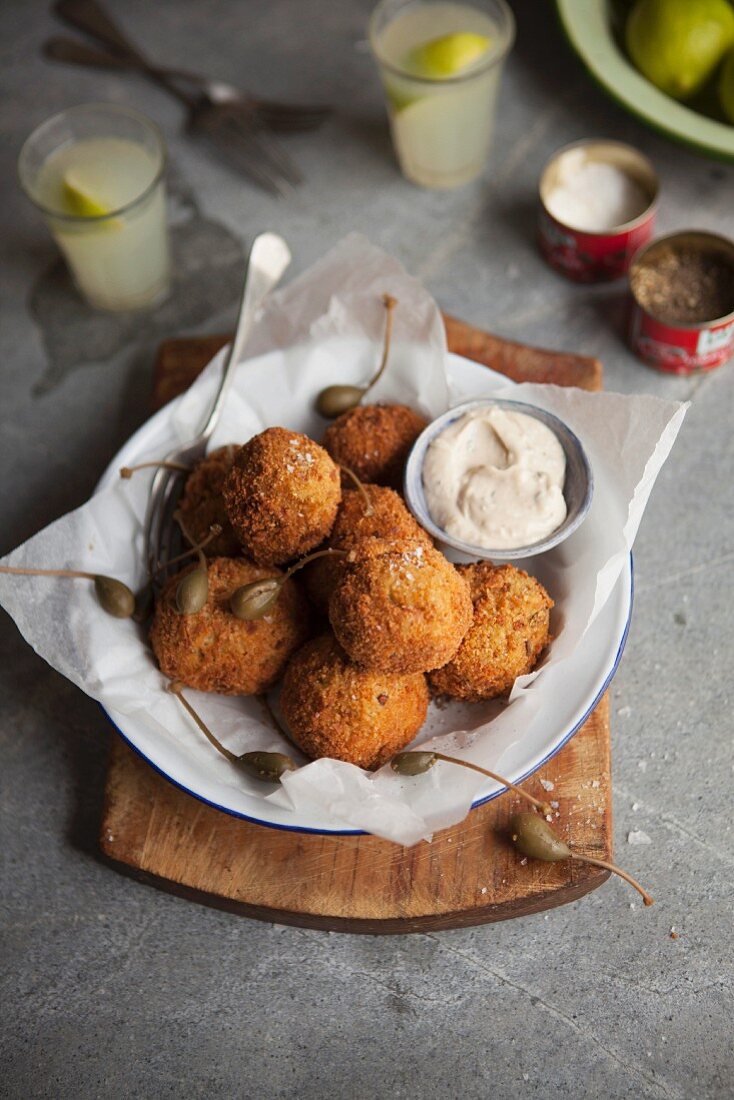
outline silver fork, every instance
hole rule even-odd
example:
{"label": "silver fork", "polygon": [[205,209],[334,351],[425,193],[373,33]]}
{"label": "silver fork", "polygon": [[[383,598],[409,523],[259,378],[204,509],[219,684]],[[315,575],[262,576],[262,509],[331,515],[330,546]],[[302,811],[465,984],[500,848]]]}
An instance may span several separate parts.
{"label": "silver fork", "polygon": [[[92,47],[81,41],[56,35],[42,45],[45,56],[55,61],[102,69],[135,72],[146,75],[161,84],[163,80],[180,82],[193,87],[213,103],[236,103],[254,111],[270,130],[287,133],[303,132],[316,129],[334,112],[326,105],[274,101],[253,96],[231,84],[190,71],[152,63],[139,55],[114,53]],[[168,83],[164,87],[170,90]]]}
{"label": "silver fork", "polygon": [[[228,350],[215,398],[204,424],[195,438],[166,456],[165,461],[189,469],[205,456],[208,444],[220,417],[236,368],[252,329],[258,311],[268,293],[278,282],[292,259],[286,241],[276,234],[267,232],[256,237],[250,252],[234,337]],[[151,579],[166,566],[171,557],[176,535],[175,511],[182,492],[185,475],[184,470],[159,468],[152,481],[146,519],[146,556]]]}
{"label": "silver fork", "polygon": [[[194,96],[181,88],[175,80],[153,67],[149,74],[184,104],[188,112],[188,129],[209,141],[219,156],[233,164],[260,185],[278,195],[287,195],[295,184],[302,182],[302,175],[291,159],[267,130],[252,101],[215,101],[200,90]],[[53,10],[59,17],[103,42],[122,58],[134,59],[144,67],[148,65],[145,55],[134,45],[114,22],[98,0],[57,0]]]}

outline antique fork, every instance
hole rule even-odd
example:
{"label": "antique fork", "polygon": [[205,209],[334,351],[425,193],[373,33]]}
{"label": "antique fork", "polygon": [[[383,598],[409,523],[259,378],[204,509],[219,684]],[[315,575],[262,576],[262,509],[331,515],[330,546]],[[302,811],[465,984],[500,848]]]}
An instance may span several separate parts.
{"label": "antique fork", "polygon": [[[216,101],[199,89],[194,95],[182,89],[176,80],[153,68],[150,75],[187,107],[189,131],[208,140],[218,154],[248,175],[257,183],[276,194],[285,195],[302,180],[302,175],[289,157],[271,135],[257,111],[253,101],[233,100]],[[131,43],[97,0],[57,0],[54,9],[59,17],[103,42],[122,58],[134,59],[139,64],[147,67],[147,60],[138,48]]]}
{"label": "antique fork", "polygon": [[155,64],[138,55],[124,55],[94,48],[81,41],[61,36],[56,36],[44,42],[43,51],[49,59],[77,65],[142,73],[161,83],[161,79],[191,85],[212,103],[232,103],[241,105],[247,110],[253,109],[270,130],[286,133],[304,132],[316,129],[333,113],[331,108],[323,105],[288,103],[254,97],[229,83],[186,70]]}
{"label": "antique fork", "polygon": [[215,398],[204,424],[195,438],[166,456],[165,461],[175,468],[163,467],[156,472],[152,482],[146,518],[146,555],[151,579],[164,568],[171,557],[176,531],[174,515],[183,487],[185,472],[203,458],[219,418],[237,366],[252,329],[258,311],[268,293],[278,282],[290,262],[291,254],[285,241],[276,234],[267,232],[257,236],[250,251],[235,333],[227,354]]}

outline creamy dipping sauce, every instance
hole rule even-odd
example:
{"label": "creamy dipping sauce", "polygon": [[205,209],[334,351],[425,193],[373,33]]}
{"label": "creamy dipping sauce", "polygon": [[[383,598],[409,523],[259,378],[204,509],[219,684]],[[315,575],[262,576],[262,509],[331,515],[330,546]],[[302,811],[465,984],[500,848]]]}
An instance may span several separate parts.
{"label": "creamy dipping sauce", "polygon": [[562,524],[567,513],[563,491],[566,463],[564,451],[556,435],[542,422],[531,416],[488,404],[468,412],[452,423],[433,440],[427,449],[423,467],[423,480],[426,503],[434,523],[452,536],[468,544],[494,550],[520,548],[544,539]]}

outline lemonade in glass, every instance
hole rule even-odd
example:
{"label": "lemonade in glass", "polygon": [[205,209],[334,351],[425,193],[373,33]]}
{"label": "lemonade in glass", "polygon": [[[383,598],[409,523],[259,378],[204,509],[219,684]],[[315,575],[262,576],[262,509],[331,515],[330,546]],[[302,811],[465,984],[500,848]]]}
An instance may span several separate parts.
{"label": "lemonade in glass", "polygon": [[169,290],[170,268],[164,185],[165,147],[158,129],[143,115],[126,108],[103,104],[74,107],[46,121],[27,139],[19,158],[19,177],[26,194],[43,213],[51,231],[65,257],[78,288],[93,307],[110,310],[129,310],[151,306],[162,299]]}
{"label": "lemonade in glass", "polygon": [[474,4],[437,0],[383,0],[374,12],[370,24],[370,42],[380,70],[396,153],[404,176],[419,185],[434,188],[451,188],[470,182],[482,172],[490,146],[502,63],[514,40],[514,19],[504,0],[479,0]]}

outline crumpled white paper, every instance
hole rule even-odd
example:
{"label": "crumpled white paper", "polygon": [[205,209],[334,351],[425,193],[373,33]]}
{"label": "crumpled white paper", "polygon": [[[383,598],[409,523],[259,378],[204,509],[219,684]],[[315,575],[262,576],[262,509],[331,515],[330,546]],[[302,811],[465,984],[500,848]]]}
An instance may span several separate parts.
{"label": "crumpled white paper", "polygon": [[[652,486],[680,427],[686,406],[652,397],[596,394],[554,386],[508,384],[488,371],[479,385],[447,381],[445,333],[438,308],[425,290],[393,259],[358,235],[350,235],[303,275],[271,297],[259,321],[238,372],[212,445],[244,441],[268,425],[281,424],[320,439],[325,424],[313,410],[313,396],[332,381],[363,383],[378,362],[385,316],[380,296],[388,292],[398,298],[391,365],[370,397],[375,400],[402,401],[434,417],[456,402],[484,394],[505,395],[544,407],[568,423],[583,442],[595,473],[595,499],[585,523],[559,547],[524,566],[539,577],[556,601],[553,626],[557,636],[541,669],[517,682],[509,704],[492,703],[434,708],[417,740],[497,770],[508,749],[542,725],[550,701],[568,690],[581,641],[604,608],[623,569]],[[324,760],[308,763],[274,728],[256,699],[235,699],[189,692],[189,698],[231,750],[281,749],[304,764],[275,791],[247,778],[211,748],[168,693],[141,631],[133,622],[110,619],[98,607],[90,583],[0,575],[0,600],[34,649],[55,668],[106,707],[137,747],[163,770],[202,797],[238,812],[288,825],[365,830],[407,846],[463,818],[487,780],[466,769],[440,764],[417,781],[396,776],[388,767],[373,775],[343,762]],[[195,434],[211,402],[224,353],[219,354],[191,388],[133,437],[88,504],[53,523],[7,557],[2,564],[87,570],[116,576],[136,589],[144,583],[142,527],[150,481],[147,473],[120,481],[116,466],[160,457]]]}

